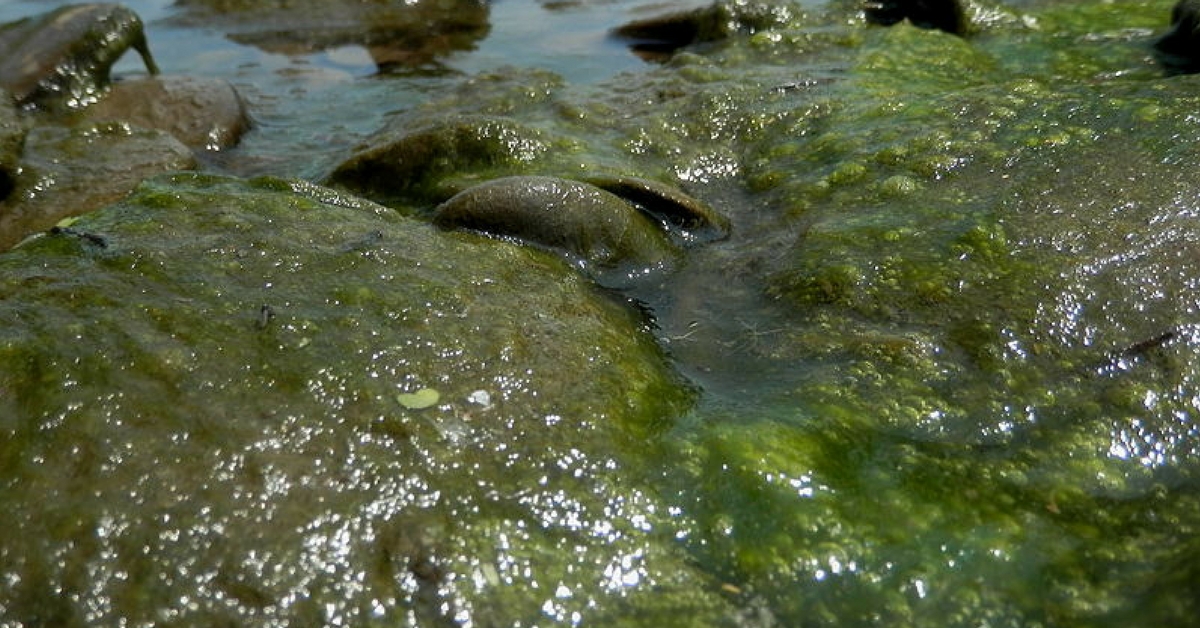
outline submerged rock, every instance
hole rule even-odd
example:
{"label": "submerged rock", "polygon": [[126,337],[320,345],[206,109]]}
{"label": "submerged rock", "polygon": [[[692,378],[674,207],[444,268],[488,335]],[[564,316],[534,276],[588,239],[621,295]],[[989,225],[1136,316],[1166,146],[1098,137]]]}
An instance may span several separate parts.
{"label": "submerged rock", "polygon": [[436,63],[437,59],[453,51],[469,49],[488,32],[488,3],[481,0],[417,0],[410,2],[365,2],[350,0],[179,0],[176,4],[184,12],[177,22],[220,28],[234,41],[279,54],[301,54],[350,45],[364,46],[381,70],[416,68]]}
{"label": "submerged rock", "polygon": [[0,48],[4,53],[0,58],[0,85],[9,91],[19,104],[52,109],[77,109],[96,101],[108,86],[110,68],[131,47],[142,56],[149,73],[156,74],[158,70],[150,54],[140,18],[126,7],[114,4],[87,4],[66,6],[48,13],[0,26]]}
{"label": "submerged rock", "polygon": [[[637,312],[601,291],[550,255],[525,247],[438,229],[371,203],[303,183],[180,175],[148,182],[131,198],[0,256],[0,455],[8,480],[0,483],[0,550],[8,576],[0,584],[7,618],[60,624],[171,620],[184,624],[262,623],[434,625],[467,615],[530,624],[542,622],[546,607],[604,625],[613,608],[634,608],[651,615],[686,614],[710,625],[731,622],[732,607],[681,553],[666,504],[639,485],[636,455],[688,407],[693,393],[680,383]],[[614,585],[595,586],[605,572]]]}

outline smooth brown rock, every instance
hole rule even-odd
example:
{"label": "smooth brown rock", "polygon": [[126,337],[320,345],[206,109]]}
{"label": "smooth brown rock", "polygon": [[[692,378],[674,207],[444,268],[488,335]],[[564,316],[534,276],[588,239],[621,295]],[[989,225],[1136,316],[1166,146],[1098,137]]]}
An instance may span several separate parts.
{"label": "smooth brown rock", "polygon": [[161,76],[114,83],[109,94],[83,112],[82,119],[91,123],[112,122],[127,122],[132,125],[167,132],[192,149],[216,151],[235,146],[251,124],[244,102],[232,86],[225,81],[184,76]]}
{"label": "smooth brown rock", "polygon": [[677,252],[664,233],[645,215],[618,196],[586,183],[551,177],[529,176],[515,176],[496,179],[465,190],[439,206],[435,211],[434,223],[444,228],[468,229],[549,247],[579,259],[603,284],[618,285],[628,279],[669,265]]}

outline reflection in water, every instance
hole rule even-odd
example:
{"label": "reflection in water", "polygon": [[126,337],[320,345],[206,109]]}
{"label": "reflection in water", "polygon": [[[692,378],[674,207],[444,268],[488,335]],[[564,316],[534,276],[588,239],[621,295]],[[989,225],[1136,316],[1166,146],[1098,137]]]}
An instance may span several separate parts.
{"label": "reflection in water", "polygon": [[310,54],[353,44],[364,48],[381,72],[396,68],[423,68],[456,51],[470,50],[488,31],[488,4],[474,0],[459,0],[452,2],[437,0],[397,3],[340,2],[335,0],[315,0],[283,3],[257,2],[232,3],[207,0],[181,0],[174,5],[181,11],[170,20],[191,27],[217,28],[235,42],[253,46],[270,53],[293,56]]}

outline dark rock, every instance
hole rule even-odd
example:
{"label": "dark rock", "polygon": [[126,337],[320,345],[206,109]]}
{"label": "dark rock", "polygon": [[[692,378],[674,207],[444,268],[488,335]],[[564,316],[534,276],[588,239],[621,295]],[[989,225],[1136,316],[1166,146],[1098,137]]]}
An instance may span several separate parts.
{"label": "dark rock", "polygon": [[617,196],[586,183],[551,177],[515,176],[492,180],[459,193],[436,209],[434,223],[444,228],[463,228],[537,244],[567,253],[579,259],[603,283],[612,285],[626,278],[664,267],[677,253],[663,232],[645,215]]}
{"label": "dark rock", "polygon": [[583,178],[585,182],[612,193],[633,204],[640,210],[656,220],[669,232],[687,244],[717,241],[728,237],[730,228],[728,219],[710,206],[672,186],[643,178],[626,176],[596,176]]}
{"label": "dark rock", "polygon": [[961,0],[869,0],[865,7],[866,18],[871,23],[888,26],[907,20],[918,27],[935,29],[958,35],[966,35],[969,30],[969,22],[966,9]]}
{"label": "dark rock", "polygon": [[4,200],[13,189],[18,167],[18,161],[24,140],[25,131],[17,116],[17,113],[8,94],[0,88],[0,201]]}
{"label": "dark rock", "polygon": [[677,12],[624,24],[613,31],[616,36],[630,41],[630,47],[636,54],[650,61],[662,60],[681,48],[696,44],[718,41],[739,33],[749,33],[787,23],[795,12],[790,5],[779,3],[747,2],[719,2],[706,7],[687,11]]}
{"label": "dark rock", "polygon": [[1172,73],[1195,73],[1200,71],[1200,0],[1180,0],[1172,9],[1170,30],[1156,40],[1154,45],[1159,61]]}

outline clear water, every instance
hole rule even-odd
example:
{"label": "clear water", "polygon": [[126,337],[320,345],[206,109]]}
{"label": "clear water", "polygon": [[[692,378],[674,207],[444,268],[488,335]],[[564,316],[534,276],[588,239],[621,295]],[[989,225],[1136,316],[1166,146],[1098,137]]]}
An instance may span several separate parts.
{"label": "clear water", "polygon": [[[644,64],[618,41],[607,36],[608,30],[633,19],[666,11],[705,5],[703,0],[603,0],[598,2],[540,3],[535,0],[498,0],[490,5],[490,31],[474,50],[458,53],[443,61],[449,69],[468,74],[509,65],[544,68],[560,73],[574,82],[591,82]],[[307,55],[276,55],[234,43],[215,33],[175,27],[168,22],[180,12],[170,0],[130,0],[123,3],[143,18],[155,55],[164,72],[265,79],[268,75],[294,69],[320,68],[341,79],[371,75],[376,69],[365,52],[351,47]],[[9,0],[0,4],[0,21],[11,21],[73,3],[68,0]],[[117,67],[117,72],[137,70],[137,63],[130,61]],[[241,72],[252,66],[262,72],[257,75]]]}
{"label": "clear water", "polygon": [[[348,45],[311,54],[277,54],[232,41],[219,32],[178,26],[175,22],[181,11],[169,0],[134,0],[123,3],[143,18],[153,55],[164,73],[228,79],[247,101],[258,129],[246,139],[233,164],[226,164],[234,174],[315,177],[331,166],[332,161],[380,127],[388,114],[420,101],[425,93],[462,77],[507,67],[540,68],[555,72],[569,82],[583,84],[601,81],[623,72],[643,70],[647,65],[620,41],[608,35],[611,29],[632,19],[707,4],[701,0],[617,0],[555,4],[524,0],[499,0],[489,6],[489,32],[470,50],[455,52],[437,61],[445,72],[430,74],[380,76],[365,48]],[[19,0],[0,3],[0,21],[14,20],[73,3],[67,0]],[[113,69],[114,78],[145,73],[139,58],[130,52]]]}

